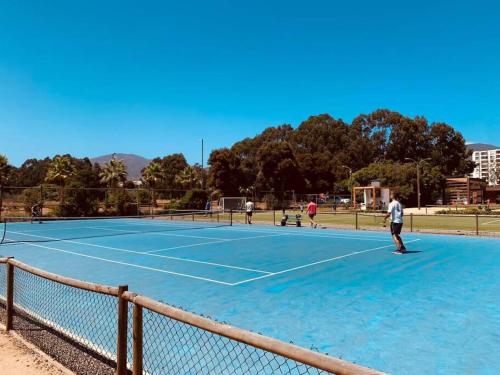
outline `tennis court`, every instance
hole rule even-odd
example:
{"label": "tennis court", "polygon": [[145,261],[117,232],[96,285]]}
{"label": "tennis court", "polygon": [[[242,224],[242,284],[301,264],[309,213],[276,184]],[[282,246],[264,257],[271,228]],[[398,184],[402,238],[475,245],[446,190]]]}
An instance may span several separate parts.
{"label": "tennis court", "polygon": [[500,239],[436,235],[406,234],[404,238],[410,253],[401,257],[392,254],[394,246],[387,233],[379,232],[265,226],[231,225],[223,218],[199,218],[170,221],[168,217],[68,220],[50,220],[42,224],[25,222],[8,222],[4,243],[0,248],[0,254],[51,272],[78,279],[110,285],[126,284],[137,293],[256,332],[328,353],[334,356],[394,374],[446,373],[469,373],[494,374],[499,367],[500,327]]}

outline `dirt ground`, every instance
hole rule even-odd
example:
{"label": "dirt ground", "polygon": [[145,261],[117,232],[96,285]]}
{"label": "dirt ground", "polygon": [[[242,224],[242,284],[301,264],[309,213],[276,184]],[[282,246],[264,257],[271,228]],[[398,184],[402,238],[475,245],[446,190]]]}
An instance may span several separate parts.
{"label": "dirt ground", "polygon": [[39,354],[29,348],[22,342],[16,338],[0,330],[0,372],[4,375],[42,375],[66,375],[70,372],[65,372],[54,364],[53,360]]}

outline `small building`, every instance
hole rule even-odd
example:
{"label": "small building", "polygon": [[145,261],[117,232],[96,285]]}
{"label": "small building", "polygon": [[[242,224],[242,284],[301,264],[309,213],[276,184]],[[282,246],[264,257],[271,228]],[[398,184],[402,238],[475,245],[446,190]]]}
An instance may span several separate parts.
{"label": "small building", "polygon": [[[353,202],[354,208],[361,208],[362,210],[371,209],[375,210],[384,209],[389,205],[390,201],[390,188],[382,187],[380,181],[374,179],[369,186],[361,186],[353,187]],[[362,202],[358,203],[358,196],[362,193],[363,198]]]}
{"label": "small building", "polygon": [[446,178],[445,193],[445,204],[480,204],[485,202],[485,190],[487,182],[479,178],[473,178],[466,176],[468,177],[452,177]]}

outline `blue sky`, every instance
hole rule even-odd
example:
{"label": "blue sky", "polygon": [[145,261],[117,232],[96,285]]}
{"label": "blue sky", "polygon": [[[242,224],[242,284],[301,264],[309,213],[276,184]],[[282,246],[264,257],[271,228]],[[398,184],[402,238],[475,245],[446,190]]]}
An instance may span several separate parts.
{"label": "blue sky", "polygon": [[500,4],[493,1],[246,1],[78,1],[27,1],[17,2],[0,0],[0,151],[18,166],[25,158],[67,153],[77,156],[94,156],[114,152],[130,152],[150,157],[182,151],[191,162],[199,160],[199,142],[204,137],[207,149],[229,145],[243,137],[255,135],[267,126],[289,123],[295,126],[310,115],[324,113],[349,121],[358,114],[370,112],[378,108],[388,108],[410,115],[424,115],[431,121],[445,121],[462,132],[468,141],[500,144]]}

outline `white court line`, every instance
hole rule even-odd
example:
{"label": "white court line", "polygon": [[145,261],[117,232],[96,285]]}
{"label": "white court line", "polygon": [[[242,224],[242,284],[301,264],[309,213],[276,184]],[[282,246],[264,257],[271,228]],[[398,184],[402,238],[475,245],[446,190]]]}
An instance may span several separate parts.
{"label": "white court line", "polygon": [[143,231],[131,230],[119,229],[115,229],[104,227],[88,227],[88,229],[95,229],[111,231],[119,232],[134,233],[142,234],[147,235],[157,235],[173,237],[182,237],[191,238],[202,239],[217,240],[221,241],[226,239],[212,237],[200,236],[186,235],[170,233],[151,232]]}
{"label": "white court line", "polygon": [[[61,239],[44,236],[29,234],[25,234],[25,235],[34,237],[43,238],[50,240],[55,240],[60,242],[64,242],[88,246],[106,249],[116,251],[135,254],[146,256],[169,259],[187,262],[196,263],[219,267],[242,270],[247,271],[268,274],[272,272],[248,268],[229,265],[211,262],[201,261],[184,258],[175,257],[155,254],[151,254],[148,252],[142,252],[107,246],[103,245],[93,244],[71,240],[61,240]],[[199,246],[212,243],[219,243],[224,241],[212,241],[214,242],[209,242],[197,244],[181,246],[177,248],[191,246]],[[21,243],[30,244],[29,242],[19,242]],[[21,233],[15,232],[9,232],[19,234]],[[164,249],[157,251],[163,251]]]}
{"label": "white court line", "polygon": [[[382,249],[389,248],[395,245],[386,245],[388,246],[383,246],[354,252],[347,254],[327,259],[307,264],[284,270],[261,276],[245,280],[231,284],[233,286],[239,285],[253,281],[262,279],[270,277],[277,275],[286,273],[300,269],[311,267],[315,265],[321,264],[344,258],[350,257],[356,255]],[[413,240],[407,241],[404,243],[410,243],[420,241],[420,239]]]}
{"label": "white court line", "polygon": [[145,252],[145,254],[150,254],[160,252],[177,249],[188,247],[192,247],[205,245],[213,243],[219,243],[232,242],[236,241],[253,239],[266,238],[273,237],[284,236],[287,234],[281,233],[279,234],[266,235],[258,236],[244,237],[240,238],[228,239],[221,239],[220,241],[216,241],[203,243],[192,245],[185,245],[173,247],[162,249],[150,251]]}
{"label": "white court line", "polygon": [[185,274],[166,270],[158,269],[151,267],[138,265],[131,263],[117,261],[79,253],[46,246],[32,243],[25,243],[28,245],[64,253],[70,254],[87,258],[99,260],[105,262],[113,263],[136,268],[143,269],[156,272],[170,274],[189,278],[201,280],[224,285],[231,286],[234,284],[225,282],[207,278]]}
{"label": "white court line", "polygon": [[496,220],[489,221],[481,224],[482,225],[488,225],[498,223],[500,223],[500,219],[496,219]]}

